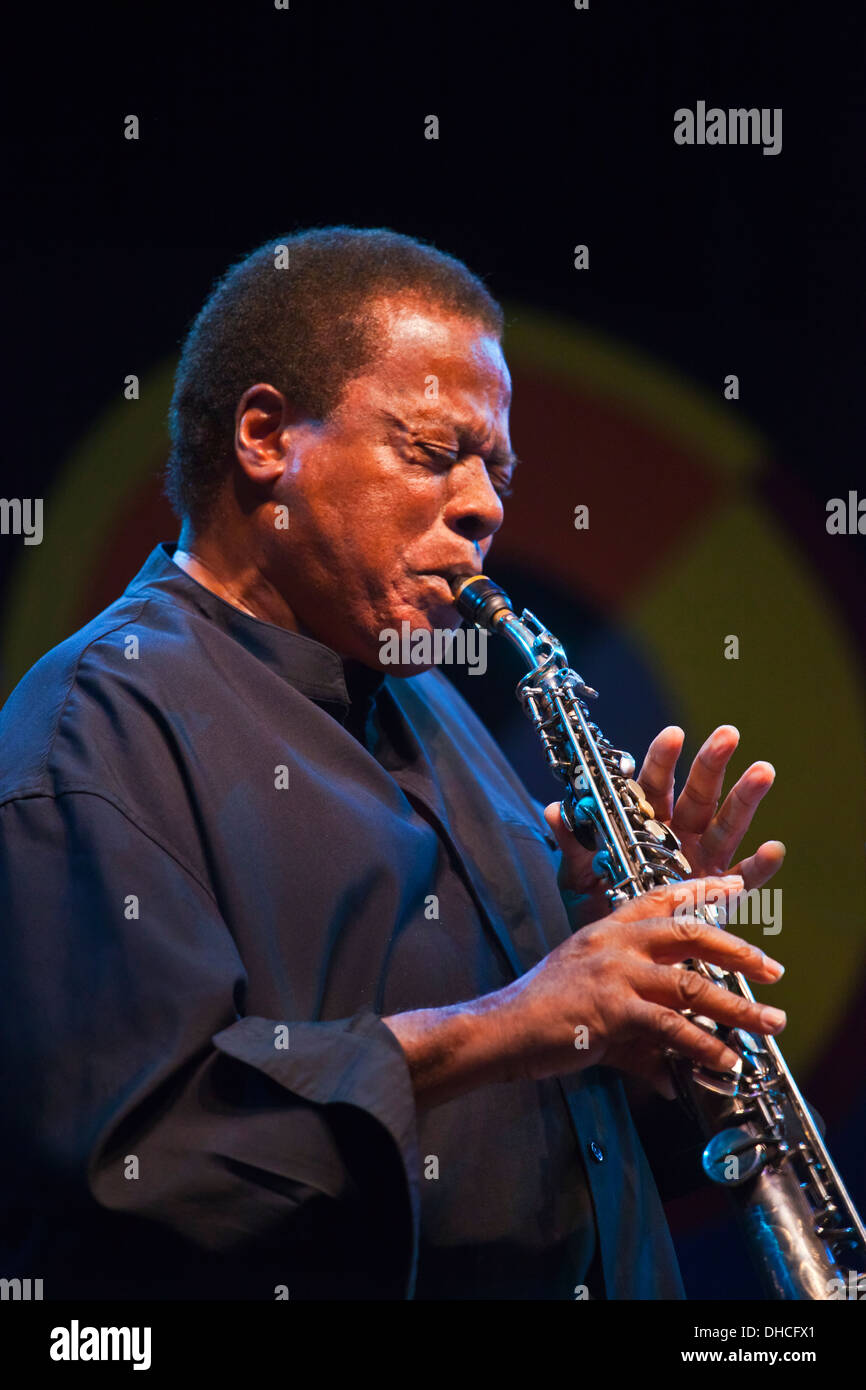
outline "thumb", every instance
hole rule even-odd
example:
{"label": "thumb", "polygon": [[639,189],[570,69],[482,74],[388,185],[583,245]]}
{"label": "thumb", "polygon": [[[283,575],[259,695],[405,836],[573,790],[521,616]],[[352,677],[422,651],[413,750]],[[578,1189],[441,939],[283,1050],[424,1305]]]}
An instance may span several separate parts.
{"label": "thumb", "polygon": [[560,877],[561,885],[581,893],[590,892],[595,886],[597,881],[592,869],[593,851],[585,849],[577,840],[563,819],[560,802],[554,802],[545,807],[544,812],[545,821],[555,837],[563,856],[563,863]]}

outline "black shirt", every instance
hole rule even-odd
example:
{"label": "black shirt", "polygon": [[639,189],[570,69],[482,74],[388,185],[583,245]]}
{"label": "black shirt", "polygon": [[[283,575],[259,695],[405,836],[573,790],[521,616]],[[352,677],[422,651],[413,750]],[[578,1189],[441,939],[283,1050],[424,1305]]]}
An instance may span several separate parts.
{"label": "black shirt", "polygon": [[597,1298],[684,1296],[661,1204],[617,1072],[595,1067],[568,1079],[486,1086],[417,1117],[406,1060],[383,1015],[466,1000],[504,986],[565,939],[570,928],[554,878],[559,856],[540,812],[480,723],[440,672],[399,680],[351,665],[320,643],[247,615],[206,589],[172,563],[173,545],[159,545],[118,601],[34,665],[0,713],[0,894],[5,906],[0,959],[6,994],[0,1021],[7,1076],[2,1188],[7,1207],[4,1273],[44,1278],[45,1296],[273,1298],[278,1288],[292,1298],[572,1298],[581,1283]]}

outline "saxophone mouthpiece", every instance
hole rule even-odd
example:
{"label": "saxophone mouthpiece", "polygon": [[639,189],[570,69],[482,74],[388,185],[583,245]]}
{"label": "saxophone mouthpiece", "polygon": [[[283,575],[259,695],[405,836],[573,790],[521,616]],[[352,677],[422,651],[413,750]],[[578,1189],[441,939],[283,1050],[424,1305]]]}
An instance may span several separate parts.
{"label": "saxophone mouthpiece", "polygon": [[463,618],[483,628],[491,629],[505,612],[514,612],[511,601],[500,586],[483,574],[457,577],[451,586],[456,608]]}

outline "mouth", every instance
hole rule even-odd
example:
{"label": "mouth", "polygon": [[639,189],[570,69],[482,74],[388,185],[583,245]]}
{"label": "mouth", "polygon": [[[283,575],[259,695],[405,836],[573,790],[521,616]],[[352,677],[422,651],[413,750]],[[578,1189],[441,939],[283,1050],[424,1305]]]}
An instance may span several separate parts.
{"label": "mouth", "polygon": [[450,585],[462,579],[476,576],[481,573],[480,568],[469,563],[443,566],[436,570],[421,572],[426,574],[441,577]]}
{"label": "mouth", "polygon": [[461,580],[475,576],[481,572],[478,568],[470,564],[447,566],[435,571],[420,572],[420,577],[433,581],[439,581],[437,588],[443,595],[449,604],[454,604],[454,591]]}

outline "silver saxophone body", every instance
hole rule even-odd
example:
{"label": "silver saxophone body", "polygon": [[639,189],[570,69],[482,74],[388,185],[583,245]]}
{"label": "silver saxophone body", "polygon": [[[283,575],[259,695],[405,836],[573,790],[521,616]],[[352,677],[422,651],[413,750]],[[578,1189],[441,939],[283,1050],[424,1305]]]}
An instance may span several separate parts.
{"label": "silver saxophone body", "polygon": [[[717,1072],[685,1059],[669,1059],[679,1094],[692,1113],[706,1140],[702,1161],[707,1177],[730,1191],[767,1297],[797,1301],[852,1297],[866,1268],[866,1231],[775,1039],[715,1023],[684,1010],[695,1023],[713,1032],[737,1054],[738,1062],[730,1072]],[[465,619],[501,636],[516,649],[529,669],[516,687],[520,703],[537,732],[551,769],[564,782],[563,817],[584,847],[595,850],[594,870],[608,883],[607,896],[612,908],[651,889],[687,878],[691,871],[675,834],[658,820],[635,778],[634,758],[609,744],[588,714],[588,702],[597,695],[569,665],[560,642],[526,609],[519,618],[501,588],[483,574],[454,583],[455,605]],[[703,961],[688,961],[685,967],[750,1000],[754,998],[744,977]],[[709,902],[696,911],[702,919],[720,928],[720,914]]]}

